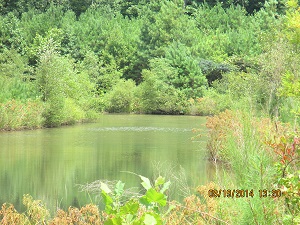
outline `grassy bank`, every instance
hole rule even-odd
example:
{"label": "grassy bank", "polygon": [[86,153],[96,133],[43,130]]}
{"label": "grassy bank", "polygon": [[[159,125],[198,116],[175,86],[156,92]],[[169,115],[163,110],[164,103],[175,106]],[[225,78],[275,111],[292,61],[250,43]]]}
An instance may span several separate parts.
{"label": "grassy bank", "polygon": [[[225,190],[227,197],[220,197],[218,202],[219,210],[219,217],[230,221],[230,224],[298,224],[300,217],[300,184],[299,171],[300,167],[299,158],[300,149],[299,142],[299,133],[293,130],[289,124],[285,124],[266,118],[261,118],[255,117],[248,112],[240,111],[226,111],[213,117],[208,118],[206,126],[210,129],[209,134],[208,149],[211,159],[214,160],[217,168],[216,183],[220,190]],[[249,192],[253,190],[253,196],[241,196],[242,190]],[[226,215],[230,210],[231,214]]]}
{"label": "grassy bank", "polygon": [[72,102],[66,102],[59,116],[54,117],[54,115],[51,116],[56,120],[49,123],[49,117],[47,114],[47,110],[49,110],[49,105],[46,104],[39,100],[31,100],[29,99],[24,102],[16,100],[10,100],[4,103],[0,103],[0,130],[5,131],[18,130],[31,129],[35,129],[52,126],[67,125],[73,124],[77,122],[88,121],[93,120],[97,118],[97,113],[94,111],[90,111],[86,112],[79,108]]}

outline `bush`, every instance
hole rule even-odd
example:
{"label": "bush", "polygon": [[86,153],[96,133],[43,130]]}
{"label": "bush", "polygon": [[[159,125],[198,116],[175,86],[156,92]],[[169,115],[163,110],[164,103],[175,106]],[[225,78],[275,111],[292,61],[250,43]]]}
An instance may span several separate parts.
{"label": "bush", "polygon": [[21,77],[13,77],[11,78],[3,76],[0,75],[0,87],[1,91],[0,96],[0,102],[5,102],[13,99],[21,101],[24,103],[29,99],[38,99],[40,96],[40,94],[34,83],[34,82],[27,80],[23,80],[23,78]]}
{"label": "bush", "polygon": [[74,100],[70,98],[66,98],[63,110],[64,114],[64,123],[67,124],[73,124],[77,121],[79,121],[83,119],[86,115],[84,111],[76,104],[75,100]]}
{"label": "bush", "polygon": [[179,90],[172,86],[167,84],[159,79],[152,71],[148,70],[144,70],[143,75],[144,81],[138,86],[137,90],[136,95],[140,102],[136,102],[135,105],[138,105],[141,111],[145,113],[162,114],[182,114],[186,112],[187,104],[185,95]]}
{"label": "bush", "polygon": [[289,224],[299,224],[300,220],[300,163],[300,143],[299,132],[291,132],[289,127],[289,129],[285,129],[285,132],[277,133],[274,137],[269,139],[266,143],[271,149],[275,154],[275,160],[278,162],[275,164],[276,168],[276,173],[275,177],[277,181],[276,188],[280,189],[282,193],[284,199],[286,212],[283,218],[284,223]]}
{"label": "bush", "polygon": [[[241,110],[246,110],[253,112],[258,113],[268,108],[269,102],[269,90],[264,83],[268,82],[259,74],[254,73],[236,72],[230,72],[232,73],[223,74],[223,78],[221,80],[213,82],[213,87],[215,91],[215,94],[211,93],[213,97],[217,102],[222,104],[221,108],[227,108]],[[226,101],[222,102],[217,100],[220,97]]]}
{"label": "bush", "polygon": [[81,103],[84,103],[93,97],[92,93],[93,87],[89,80],[87,73],[79,72],[74,69],[74,62],[66,57],[59,56],[55,51],[55,43],[52,43],[50,38],[45,46],[41,46],[42,50],[40,57],[40,61],[37,70],[37,83],[42,95],[42,99],[47,105],[44,115],[46,119],[45,124],[47,126],[58,126],[64,123],[72,123],[77,120],[83,119],[85,115],[82,108]]}
{"label": "bush", "polygon": [[189,104],[189,113],[193,115],[208,116],[215,115],[226,110],[227,109],[232,109],[233,107],[233,101],[231,97],[227,94],[220,94],[215,91],[215,89],[211,88],[204,92],[204,97],[201,98],[191,99],[188,100]]}
{"label": "bush", "polygon": [[45,118],[45,123],[44,125],[48,127],[55,127],[61,125],[64,121],[64,113],[63,108],[64,110],[65,99],[61,96],[58,95],[58,96],[52,98],[48,100],[47,100],[44,114],[43,115]]}
{"label": "bush", "polygon": [[189,111],[190,109],[189,113],[192,115],[206,116],[213,115],[218,113],[217,104],[215,100],[211,98],[207,97],[202,97],[204,98],[197,98],[196,100],[192,99],[189,100],[190,106]]}
{"label": "bush", "polygon": [[135,83],[131,80],[120,80],[113,88],[111,91],[106,94],[104,98],[105,104],[105,111],[112,112],[110,113],[115,113],[126,112],[127,113],[131,111],[131,107],[133,100],[134,95],[133,94],[135,90]]}

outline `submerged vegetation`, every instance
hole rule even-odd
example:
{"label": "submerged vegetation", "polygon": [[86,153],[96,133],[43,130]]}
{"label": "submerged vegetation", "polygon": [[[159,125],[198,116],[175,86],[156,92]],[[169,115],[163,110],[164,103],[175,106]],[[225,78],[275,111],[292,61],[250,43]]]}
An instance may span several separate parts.
{"label": "submerged vegetation", "polygon": [[58,126],[95,118],[100,112],[121,113],[181,114],[208,115],[207,125],[209,129],[208,152],[217,169],[216,182],[198,188],[196,195],[186,196],[184,203],[167,202],[168,182],[161,177],[153,183],[141,176],[145,193],[120,202],[124,184],[120,181],[113,189],[103,184],[101,188],[105,207],[104,211],[100,211],[98,206],[91,204],[78,209],[70,207],[68,211],[59,210],[53,218],[40,202],[27,195],[23,199],[28,211],[19,214],[12,205],[4,204],[0,212],[1,224],[300,224],[300,141],[299,136],[300,94],[300,52],[300,8],[297,0],[239,1],[179,1],[175,0],[103,1],[26,1],[19,0],[0,3],[0,129],[7,130]]}

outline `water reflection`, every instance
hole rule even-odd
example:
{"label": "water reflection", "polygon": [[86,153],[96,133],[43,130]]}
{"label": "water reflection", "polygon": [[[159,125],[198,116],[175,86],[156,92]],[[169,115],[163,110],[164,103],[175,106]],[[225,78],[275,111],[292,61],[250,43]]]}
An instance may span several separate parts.
{"label": "water reflection", "polygon": [[103,127],[99,128],[92,128],[89,130],[96,131],[127,131],[144,132],[150,131],[165,132],[189,132],[193,131],[191,129],[179,128],[168,128],[150,127]]}
{"label": "water reflection", "polygon": [[22,195],[30,193],[34,198],[43,200],[50,208],[61,207],[66,208],[71,205],[80,206],[90,202],[90,198],[85,192],[79,192],[77,184],[85,184],[99,179],[116,180],[121,180],[126,183],[127,188],[140,185],[139,178],[131,173],[125,173],[120,171],[130,171],[151,178],[155,174],[166,174],[167,166],[160,167],[159,171],[152,165],[158,162],[184,168],[187,175],[187,183],[191,186],[207,183],[208,177],[208,166],[205,156],[205,135],[198,141],[191,141],[192,129],[201,127],[206,119],[200,117],[182,116],[123,115],[103,115],[97,123],[83,124],[67,127],[29,131],[0,133],[0,203],[9,202],[15,204],[17,209],[22,209]]}

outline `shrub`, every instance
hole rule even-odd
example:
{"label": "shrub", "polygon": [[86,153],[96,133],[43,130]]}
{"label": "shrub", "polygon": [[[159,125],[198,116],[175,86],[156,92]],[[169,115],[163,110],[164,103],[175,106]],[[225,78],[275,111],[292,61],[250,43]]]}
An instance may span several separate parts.
{"label": "shrub", "polygon": [[214,99],[206,97],[202,97],[204,98],[198,98],[195,100],[193,99],[189,99],[188,102],[190,103],[189,112],[192,115],[197,115],[204,116],[213,115],[217,113],[218,113],[216,103]]}
{"label": "shrub", "polygon": [[104,100],[106,103],[105,109],[106,111],[114,113],[127,112],[127,113],[131,111],[131,107],[133,100],[133,94],[135,90],[135,83],[131,80],[120,80],[113,88],[112,90],[105,95]]}
{"label": "shrub", "polygon": [[63,107],[64,118],[63,122],[66,124],[73,124],[77,121],[79,121],[83,119],[86,115],[84,111],[76,104],[75,100],[74,100],[70,98],[66,98],[65,100],[64,109]]}
{"label": "shrub", "polygon": [[217,93],[216,89],[210,88],[204,92],[204,97],[201,98],[191,99],[189,101],[190,114],[197,115],[208,116],[215,115],[226,110],[227,109],[233,109],[234,107],[232,96],[228,94],[223,94]]}
{"label": "shrub", "polygon": [[45,121],[44,125],[48,127],[53,127],[60,126],[64,121],[64,110],[63,112],[65,101],[64,103],[65,99],[63,97],[58,95],[59,96],[53,97],[54,98],[48,100],[45,105],[45,111],[43,115],[45,119]]}
{"label": "shrub", "polygon": [[288,130],[282,133],[279,133],[269,140],[265,142],[273,151],[276,155],[275,160],[277,161],[276,166],[276,188],[280,189],[282,193],[284,199],[286,212],[283,218],[284,223],[288,224],[298,224],[300,221],[300,163],[300,142],[299,133],[289,132]]}
{"label": "shrub", "polygon": [[82,111],[83,111],[81,104],[87,101],[93,97],[92,93],[93,87],[89,80],[87,73],[76,71],[74,68],[74,62],[66,57],[59,56],[55,51],[55,44],[49,39],[44,46],[41,47],[40,61],[37,70],[37,83],[42,95],[42,99],[46,104],[45,112],[44,115],[46,120],[45,125],[50,127],[54,126],[58,126],[64,123],[72,123],[77,120],[83,119],[85,115]]}
{"label": "shrub", "polygon": [[145,113],[162,114],[180,114],[185,112],[187,104],[185,95],[179,90],[172,86],[167,84],[159,79],[152,71],[148,70],[144,70],[143,75],[144,81],[138,86],[137,95],[140,102],[135,104],[140,106],[140,110]]}
{"label": "shrub", "polygon": [[43,113],[45,109],[44,105],[41,101],[37,100],[33,101],[34,100],[29,100],[24,104],[25,106],[25,114],[23,119],[23,123],[26,128],[41,128],[45,120],[43,116]]}
{"label": "shrub", "polygon": [[4,50],[4,52],[0,54],[0,87],[1,91],[0,96],[0,102],[4,102],[13,99],[20,100],[24,102],[29,98],[36,99],[39,95],[38,90],[30,79],[31,69],[27,64],[26,58],[17,53],[17,51],[13,49],[9,50]]}
{"label": "shrub", "polygon": [[48,210],[44,204],[39,200],[33,200],[32,196],[28,195],[24,195],[23,198],[23,203],[26,207],[27,209],[26,213],[28,216],[29,221],[33,224],[45,223],[50,217],[50,214]]}
{"label": "shrub", "polygon": [[30,223],[27,217],[23,214],[18,213],[12,204],[3,204],[0,211],[0,219],[1,224],[5,225],[18,224],[30,225]]}
{"label": "shrub", "polygon": [[119,81],[122,74],[118,69],[117,65],[114,59],[111,55],[106,55],[99,58],[95,53],[91,52],[87,52],[84,59],[80,64],[81,70],[88,74],[88,76],[91,81],[95,86],[96,92],[97,90],[96,94],[101,95],[112,90],[112,89]]}
{"label": "shrub", "polygon": [[[29,195],[23,195],[23,203],[27,208],[26,212],[21,214],[16,211],[12,205],[3,204],[3,205],[0,211],[0,220],[1,224],[15,224],[15,222],[20,222],[17,224],[47,224],[51,225],[60,224],[104,224],[131,224],[162,224],[162,217],[164,209],[167,204],[167,195],[164,194],[168,189],[171,181],[167,181],[162,177],[158,177],[153,184],[152,184],[148,178],[140,176],[142,183],[141,183],[145,190],[145,194],[136,196],[131,199],[121,203],[121,199],[124,194],[124,186],[125,184],[120,181],[116,184],[113,190],[105,183],[101,182],[100,185],[101,195],[105,205],[105,210],[100,214],[98,207],[91,204],[84,206],[80,209],[70,207],[68,211],[58,210],[55,218],[50,220],[50,214],[44,204],[39,200],[35,200]],[[169,207],[169,211],[173,210]],[[169,214],[167,211],[165,215]]]}
{"label": "shrub", "polygon": [[[300,79],[298,74],[297,73],[292,73],[288,72],[281,77],[282,81],[281,82],[281,86],[278,91],[280,96],[285,100],[284,104],[281,105],[280,112],[288,111],[284,113],[286,113],[292,118],[293,118],[295,123],[294,125],[297,125],[297,121],[299,123],[297,120],[300,114],[300,110],[299,106],[300,98],[299,90],[300,84]],[[286,109],[287,105],[288,106],[290,105],[289,109]]]}
{"label": "shrub", "polygon": [[228,136],[230,132],[238,134],[238,131],[241,127],[240,121],[237,118],[234,112],[230,111],[231,110],[226,110],[226,111],[212,117],[208,117],[206,125],[209,130],[209,139],[207,143],[207,148],[210,155],[210,158],[215,161],[229,161],[228,157],[224,151],[225,151],[225,147],[226,139]]}
{"label": "shrub", "polygon": [[58,225],[79,224],[92,224],[99,225],[104,223],[101,219],[98,207],[97,206],[92,204],[87,204],[89,205],[84,206],[80,209],[72,207],[69,207],[68,212],[62,211],[64,210],[59,209],[56,214],[56,217],[51,220],[48,224],[51,225]]}

